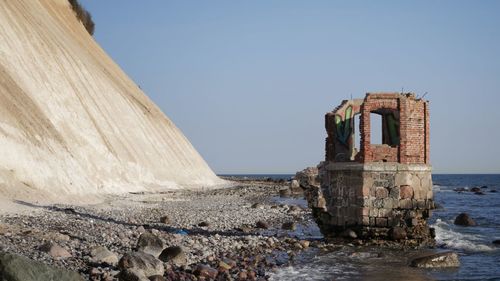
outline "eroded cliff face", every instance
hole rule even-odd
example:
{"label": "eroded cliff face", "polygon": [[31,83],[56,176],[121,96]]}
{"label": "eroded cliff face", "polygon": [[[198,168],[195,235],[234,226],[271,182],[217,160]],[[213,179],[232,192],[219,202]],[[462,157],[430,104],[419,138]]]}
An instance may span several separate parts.
{"label": "eroded cliff face", "polygon": [[209,187],[222,183],[182,133],[97,44],[77,19],[67,0],[0,0],[0,195],[18,197],[27,192],[38,192],[55,194],[66,193],[91,193],[137,191],[158,188]]}

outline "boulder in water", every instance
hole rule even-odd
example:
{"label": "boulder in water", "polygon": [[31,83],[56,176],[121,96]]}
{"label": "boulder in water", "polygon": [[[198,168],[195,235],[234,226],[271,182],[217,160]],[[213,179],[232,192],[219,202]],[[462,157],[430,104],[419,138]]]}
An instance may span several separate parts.
{"label": "boulder in water", "polygon": [[455,219],[454,223],[455,225],[466,226],[475,226],[476,224],[476,223],[469,215],[465,213],[460,213]]}
{"label": "boulder in water", "polygon": [[495,245],[500,245],[500,239],[496,239],[498,240],[494,240],[492,243]]}
{"label": "boulder in water", "polygon": [[460,262],[457,253],[453,252],[444,252],[440,253],[430,254],[413,259],[410,264],[412,267],[427,268],[435,268],[456,267],[460,267]]}

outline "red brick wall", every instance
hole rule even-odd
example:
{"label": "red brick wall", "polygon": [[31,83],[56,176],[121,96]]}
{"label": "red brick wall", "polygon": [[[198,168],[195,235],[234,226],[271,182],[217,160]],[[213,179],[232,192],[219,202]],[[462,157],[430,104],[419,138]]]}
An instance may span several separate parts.
{"label": "red brick wall", "polygon": [[[397,162],[405,164],[429,164],[430,154],[429,121],[429,117],[428,102],[421,99],[417,99],[414,94],[386,93],[368,93],[361,104],[357,103],[354,113],[360,111],[361,115],[359,127],[361,137],[360,144],[360,151],[356,156],[356,161],[364,163],[381,161],[386,162]],[[370,113],[378,111],[393,111],[398,113],[399,119],[399,145],[375,145],[371,144],[370,122]],[[325,120],[326,128],[328,135],[326,142],[326,160],[335,162],[337,153],[348,153],[347,149],[337,144],[335,132],[335,111],[327,114]],[[384,123],[384,131],[387,132],[386,124]],[[350,101],[344,101],[340,107]]]}

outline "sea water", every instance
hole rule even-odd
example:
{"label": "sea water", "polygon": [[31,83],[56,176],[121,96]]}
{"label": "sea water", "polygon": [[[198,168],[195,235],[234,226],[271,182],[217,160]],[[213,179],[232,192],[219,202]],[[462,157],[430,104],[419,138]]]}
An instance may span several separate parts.
{"label": "sea water", "polygon": [[[432,251],[449,250],[457,252],[460,258],[461,266],[455,269],[416,269],[408,266],[410,260],[423,252],[419,251],[394,251],[386,249],[352,247],[348,245],[343,246],[336,250],[328,253],[320,253],[316,250],[310,250],[301,255],[292,266],[282,268],[271,274],[271,280],[295,280],[299,281],[314,280],[500,280],[500,247],[493,245],[492,241],[500,239],[500,175],[433,175],[434,191],[434,199],[441,207],[433,211],[429,224],[436,229],[436,241],[438,248]],[[469,227],[457,226],[453,224],[455,217],[462,212],[468,213],[476,222],[477,226]],[[482,187],[483,196],[468,191],[458,192],[456,190],[469,190],[473,187]],[[289,179],[292,175],[258,175],[267,177]],[[313,239],[317,237],[317,231],[304,229],[304,233],[311,233]]]}

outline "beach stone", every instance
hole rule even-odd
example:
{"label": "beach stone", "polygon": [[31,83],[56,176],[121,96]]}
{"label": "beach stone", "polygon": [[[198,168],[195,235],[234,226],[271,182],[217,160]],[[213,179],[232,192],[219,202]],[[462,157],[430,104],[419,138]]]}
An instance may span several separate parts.
{"label": "beach stone", "polygon": [[284,189],[280,189],[279,192],[280,197],[290,197],[291,195],[291,190],[288,188]]}
{"label": "beach stone", "polygon": [[247,280],[248,276],[246,271],[241,271],[240,273],[239,271],[238,278],[240,280]]}
{"label": "beach stone", "polygon": [[455,267],[459,267],[460,265],[458,254],[454,252],[444,252],[440,253],[430,254],[413,259],[410,264],[412,267],[427,268],[434,268]]}
{"label": "beach stone", "polygon": [[166,281],[166,280],[163,276],[159,275],[156,275],[149,277],[149,280],[152,281]]}
{"label": "beach stone", "polygon": [[60,246],[52,242],[47,242],[39,247],[39,250],[47,253],[54,258],[68,258],[72,256],[67,250]]}
{"label": "beach stone", "polygon": [[352,230],[351,229],[347,229],[342,232],[341,232],[340,236],[344,238],[355,239],[357,238],[357,234]]}
{"label": "beach stone", "polygon": [[484,185],[480,187],[482,188],[480,189],[485,189],[489,187],[485,185]]}
{"label": "beach stone", "polygon": [[171,222],[171,220],[169,216],[162,216],[160,219],[160,223],[166,224],[170,224]]}
{"label": "beach stone", "polygon": [[218,273],[219,272],[215,269],[207,265],[201,264],[197,266],[193,272],[196,276],[201,277],[207,278],[214,279],[217,277]]}
{"label": "beach stone", "polygon": [[118,278],[121,281],[150,281],[144,273],[143,271],[136,269],[124,269],[119,273]]}
{"label": "beach stone", "polygon": [[96,263],[104,263],[109,265],[113,265],[113,266],[117,264],[119,260],[117,255],[106,248],[101,246],[97,246],[92,249],[90,253],[92,258],[92,261]]}
{"label": "beach stone", "polygon": [[485,193],[481,191],[478,191],[473,193],[476,195],[485,195]]}
{"label": "beach stone", "polygon": [[263,221],[257,221],[256,224],[256,228],[266,229],[270,228],[269,227],[268,223],[267,223]]}
{"label": "beach stone", "polygon": [[296,230],[296,223],[294,222],[286,222],[282,224],[282,229],[285,230],[290,230],[292,231]]}
{"label": "beach stone", "polygon": [[152,255],[144,252],[131,252],[124,255],[120,260],[118,264],[118,268],[122,269],[122,271],[126,269],[130,269],[134,271],[141,271],[147,277],[155,275],[164,275],[164,268],[163,263]]}
{"label": "beach stone", "polygon": [[287,212],[292,213],[300,212],[302,209],[302,208],[296,205],[292,205],[289,207],[289,211]]}
{"label": "beach stone", "polygon": [[492,189],[494,190],[490,190],[490,192],[495,193],[498,191],[496,190]]}
{"label": "beach stone", "polygon": [[500,239],[498,240],[494,240],[492,243],[496,245],[500,245]]}
{"label": "beach stone", "polygon": [[62,281],[82,281],[84,280],[79,273],[53,267],[47,265],[38,261],[34,261],[24,257],[12,254],[0,252],[0,280],[5,281],[51,281],[55,280]]}
{"label": "beach stone", "polygon": [[303,240],[299,241],[299,242],[302,247],[302,248],[307,249],[310,245],[310,241],[306,240]]}
{"label": "beach stone", "polygon": [[164,262],[171,262],[175,265],[181,267],[179,266],[183,266],[187,265],[187,258],[185,253],[181,246],[172,246],[163,250],[159,257],[160,260]]}
{"label": "beach stone", "polygon": [[144,252],[153,255],[154,257],[158,257],[161,253],[164,247],[163,241],[158,237],[155,235],[151,233],[146,232],[142,234],[141,234],[138,240],[136,250]]}
{"label": "beach stone", "polygon": [[265,207],[260,203],[255,203],[251,205],[251,208],[258,209],[262,209]]}
{"label": "beach stone", "polygon": [[476,223],[473,219],[469,217],[469,215],[465,213],[460,213],[455,219],[454,223],[455,225],[466,226],[475,226],[476,224]]}
{"label": "beach stone", "polygon": [[219,270],[220,272],[224,272],[229,271],[232,267],[230,265],[223,261],[220,261],[218,265]]}
{"label": "beach stone", "polygon": [[298,193],[302,191],[302,187],[301,189],[300,184],[298,180],[294,179],[290,182],[290,190],[295,193]]}
{"label": "beach stone", "polygon": [[401,227],[394,227],[389,230],[389,235],[390,239],[397,241],[398,240],[402,240],[406,238],[407,236],[407,234],[405,230]]}
{"label": "beach stone", "polygon": [[210,225],[211,224],[205,221],[203,221],[199,223],[198,226],[201,227],[209,227]]}

